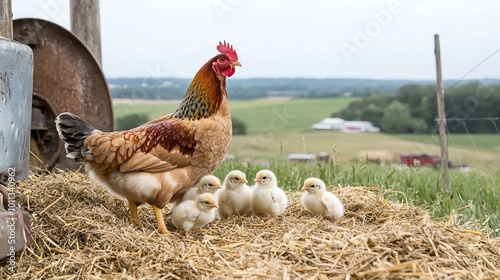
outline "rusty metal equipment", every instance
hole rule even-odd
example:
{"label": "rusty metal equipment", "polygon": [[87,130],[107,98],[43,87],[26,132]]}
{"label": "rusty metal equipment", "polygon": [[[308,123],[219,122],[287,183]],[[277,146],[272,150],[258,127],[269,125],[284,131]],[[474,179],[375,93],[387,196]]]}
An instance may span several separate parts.
{"label": "rusty metal equipment", "polygon": [[14,39],[31,47],[33,51],[34,61],[31,145],[32,156],[29,165],[49,168],[53,167],[73,169],[79,166],[66,157],[62,141],[58,137],[54,122],[57,115],[63,112],[71,112],[80,116],[95,128],[105,131],[113,131],[113,115],[111,98],[105,77],[98,63],[92,54],[87,48],[73,33],[54,23],[40,19],[25,18],[13,20]]}

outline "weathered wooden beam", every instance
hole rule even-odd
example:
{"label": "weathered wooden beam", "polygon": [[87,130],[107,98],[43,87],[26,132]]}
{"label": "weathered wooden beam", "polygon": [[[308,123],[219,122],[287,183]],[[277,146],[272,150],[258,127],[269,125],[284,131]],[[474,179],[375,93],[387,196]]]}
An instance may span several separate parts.
{"label": "weathered wooden beam", "polygon": [[71,31],[84,42],[97,60],[102,67],[101,45],[100,22],[100,17],[99,0],[70,0],[70,7]]}
{"label": "weathered wooden beam", "polygon": [[0,36],[7,37],[5,38],[13,39],[13,33],[12,12],[12,7],[11,0],[0,0]]}

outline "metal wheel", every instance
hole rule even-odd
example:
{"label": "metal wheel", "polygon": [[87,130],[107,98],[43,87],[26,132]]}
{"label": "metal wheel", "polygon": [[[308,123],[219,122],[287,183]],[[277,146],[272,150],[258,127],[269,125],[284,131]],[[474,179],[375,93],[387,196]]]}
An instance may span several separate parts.
{"label": "metal wheel", "polygon": [[[105,77],[99,65],[94,57],[84,44],[73,33],[54,23],[40,19],[17,19],[13,21],[14,39],[31,47],[33,51],[34,59],[33,92],[37,92],[33,95],[32,128],[31,152],[43,162],[43,166],[50,168],[54,167],[74,169],[80,166],[71,160],[66,158],[63,145],[58,136],[53,122],[55,117],[62,112],[71,112],[80,116],[95,128],[105,131],[113,131],[113,114],[111,98]],[[40,161],[34,159],[33,165],[41,166]]]}

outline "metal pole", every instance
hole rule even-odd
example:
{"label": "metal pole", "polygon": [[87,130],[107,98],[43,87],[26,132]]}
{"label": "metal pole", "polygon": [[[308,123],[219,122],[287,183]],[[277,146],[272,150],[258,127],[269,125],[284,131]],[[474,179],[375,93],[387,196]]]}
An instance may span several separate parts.
{"label": "metal pole", "polygon": [[450,193],[450,189],[448,173],[449,169],[448,162],[449,164],[448,155],[447,143],[446,134],[446,116],[445,111],[444,92],[442,76],[440,45],[439,35],[435,33],[434,37],[435,49],[436,63],[437,85],[437,97],[438,119],[439,135],[441,151],[441,171],[442,169],[441,185],[442,189],[449,193]]}
{"label": "metal pole", "polygon": [[71,31],[82,40],[92,53],[100,65],[102,66],[101,49],[100,19],[99,0],[70,0],[70,7]]}
{"label": "metal pole", "polygon": [[0,0],[0,35],[9,39],[13,39],[13,32],[12,13],[12,9],[11,0]]}

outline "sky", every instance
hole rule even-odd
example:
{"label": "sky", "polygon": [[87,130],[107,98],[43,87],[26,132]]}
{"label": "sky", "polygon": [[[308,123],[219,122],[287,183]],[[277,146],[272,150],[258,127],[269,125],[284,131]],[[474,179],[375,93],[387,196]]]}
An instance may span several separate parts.
{"label": "sky", "polygon": [[[243,65],[233,77],[244,78],[264,77],[275,78],[287,77],[330,78],[348,78],[432,80],[436,77],[434,49],[434,34],[439,34],[440,38],[443,74],[443,79],[459,79],[463,77],[478,79],[500,78],[500,21],[498,17],[500,1],[496,0],[473,1],[467,0],[318,0],[314,1],[298,0],[202,0],[180,1],[168,0],[122,1],[100,0],[100,9],[103,70],[107,78],[126,77],[168,77],[191,78],[203,64],[218,53],[215,48],[219,41],[226,40],[234,46]],[[14,0],[12,9],[14,18],[32,17],[45,19],[70,29],[69,0]]]}

